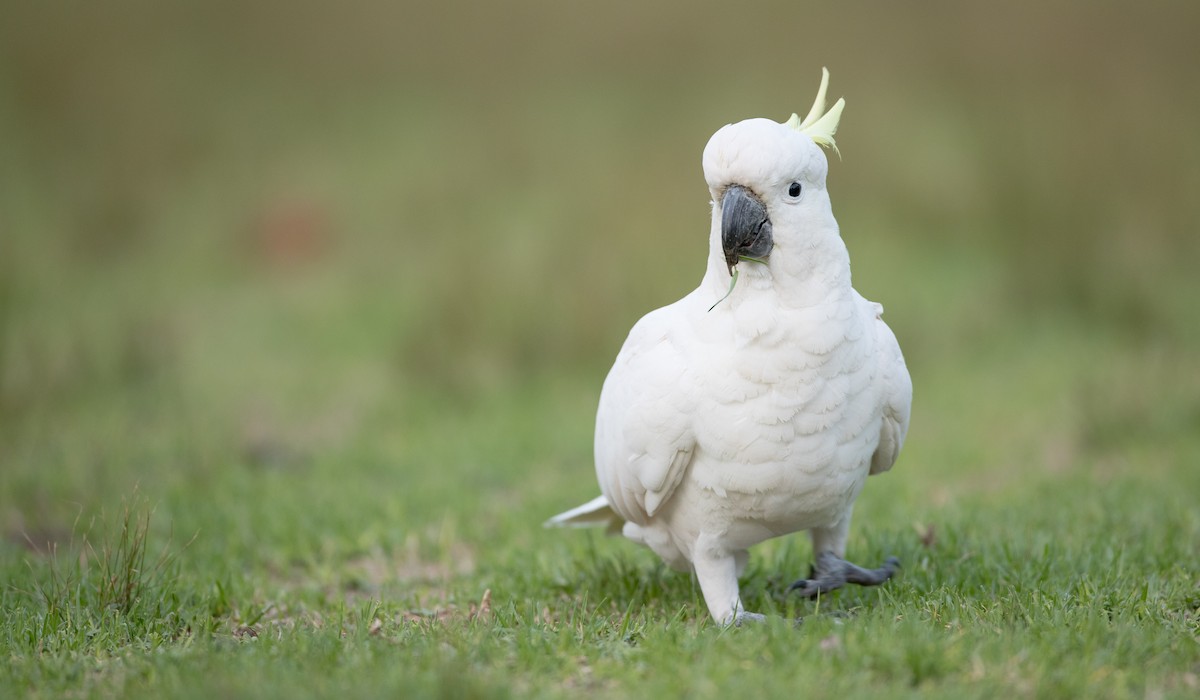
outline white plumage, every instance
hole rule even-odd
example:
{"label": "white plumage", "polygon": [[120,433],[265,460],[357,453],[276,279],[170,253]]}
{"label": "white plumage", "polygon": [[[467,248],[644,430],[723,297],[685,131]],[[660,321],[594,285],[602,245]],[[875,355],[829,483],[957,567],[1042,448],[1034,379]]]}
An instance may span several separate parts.
{"label": "white plumage", "polygon": [[[817,143],[832,146],[842,101],[822,119],[827,72],[816,104],[805,122],[752,119],[718,129],[704,150],[703,167],[713,204],[707,271],[698,288],[679,301],[649,313],[633,327],[604,384],[596,420],[595,466],[603,497],[553,518],[550,524],[591,524],[622,520],[624,535],[651,548],[675,569],[694,570],[713,618],[724,623],[759,617],[742,609],[737,582],[751,546],[766,539],[802,530],[811,532],[817,577],[796,584],[810,596],[848,582],[875,584],[887,579],[895,566],[865,570],[843,561],[852,508],[869,475],[887,471],[895,461],[908,429],[912,387],[896,338],[881,318],[882,307],[863,298],[852,288],[848,254],[834,219],[826,189],[827,159]],[[728,290],[734,265],[739,275],[731,294],[718,304]],[[820,133],[804,130],[817,120]]]}

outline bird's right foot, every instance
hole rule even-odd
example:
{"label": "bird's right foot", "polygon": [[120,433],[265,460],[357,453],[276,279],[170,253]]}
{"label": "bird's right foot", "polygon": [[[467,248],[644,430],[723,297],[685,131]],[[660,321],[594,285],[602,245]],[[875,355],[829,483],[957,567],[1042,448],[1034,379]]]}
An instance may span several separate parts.
{"label": "bird's right foot", "polygon": [[758,623],[763,622],[767,619],[765,615],[757,613],[742,611],[735,612],[735,614],[731,622],[732,626],[740,627],[745,623]]}

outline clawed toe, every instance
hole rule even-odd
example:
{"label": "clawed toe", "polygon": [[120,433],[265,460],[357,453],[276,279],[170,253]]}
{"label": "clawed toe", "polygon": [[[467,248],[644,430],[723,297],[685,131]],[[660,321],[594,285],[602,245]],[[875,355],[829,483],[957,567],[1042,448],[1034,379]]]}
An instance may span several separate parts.
{"label": "clawed toe", "polygon": [[810,598],[815,596],[820,592],[819,585],[816,581],[808,579],[800,579],[791,584],[788,589],[788,592],[799,591],[799,595],[803,597]]}
{"label": "clawed toe", "polygon": [[897,557],[888,557],[882,567],[875,569],[865,569],[847,561],[827,551],[820,554],[817,558],[817,562],[809,578],[798,580],[789,587],[788,591],[798,591],[801,596],[809,598],[837,589],[848,583],[866,586],[879,585],[892,578],[901,565]]}

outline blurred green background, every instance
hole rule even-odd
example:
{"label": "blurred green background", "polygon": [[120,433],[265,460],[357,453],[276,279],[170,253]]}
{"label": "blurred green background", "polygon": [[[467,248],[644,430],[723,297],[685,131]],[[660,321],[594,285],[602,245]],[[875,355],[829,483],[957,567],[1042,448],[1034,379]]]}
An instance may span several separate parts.
{"label": "blurred green background", "polygon": [[355,547],[394,551],[505,536],[524,543],[540,519],[593,494],[590,424],[602,377],[635,319],[693,289],[704,269],[709,212],[699,153],[717,127],[744,118],[805,112],[828,65],[832,94],[848,100],[829,186],[860,292],[883,303],[905,350],[917,390],[911,441],[891,484],[917,503],[943,504],[1062,471],[1087,476],[1090,489],[1133,474],[1167,483],[1192,470],[1200,424],[1198,233],[1200,218],[1200,55],[1196,50],[1197,5],[1182,2],[662,3],[627,2],[399,3],[219,2],[5,3],[0,30],[0,525],[11,552],[70,537],[77,517],[111,508],[136,488],[160,506],[157,523],[200,536],[192,553],[220,553],[233,563]]}

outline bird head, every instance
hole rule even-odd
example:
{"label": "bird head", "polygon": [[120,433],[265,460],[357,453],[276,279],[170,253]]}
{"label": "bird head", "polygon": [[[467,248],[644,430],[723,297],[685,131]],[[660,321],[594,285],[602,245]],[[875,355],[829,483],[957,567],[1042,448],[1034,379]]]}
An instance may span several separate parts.
{"label": "bird head", "polygon": [[703,168],[714,206],[714,255],[718,228],[722,256],[730,274],[742,258],[765,262],[772,256],[794,256],[831,231],[836,239],[837,231],[825,187],[828,162],[820,146],[836,149],[834,137],[844,104],[842,98],[826,113],[825,98],[829,75],[825,69],[817,97],[807,117],[803,119],[794,114],[784,124],[759,117],[724,126],[711,137],[703,153]]}

